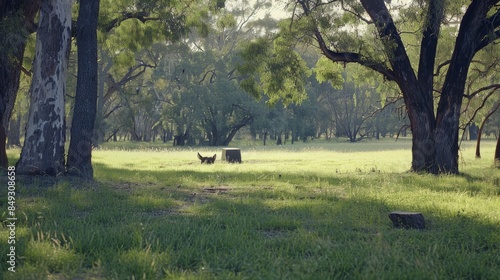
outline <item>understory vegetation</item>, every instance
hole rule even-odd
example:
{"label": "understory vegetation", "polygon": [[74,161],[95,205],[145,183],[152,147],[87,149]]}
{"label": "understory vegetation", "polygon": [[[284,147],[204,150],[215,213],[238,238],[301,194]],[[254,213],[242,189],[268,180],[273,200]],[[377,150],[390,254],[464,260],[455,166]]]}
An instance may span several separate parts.
{"label": "understory vegetation", "polygon": [[[7,272],[8,246],[6,176],[1,177],[1,198],[0,206],[3,224],[0,228],[0,278],[9,279],[496,279],[500,273],[500,171],[492,166],[491,156],[495,147],[495,142],[484,142],[482,149],[483,159],[475,159],[472,141],[462,143],[459,175],[430,175],[410,173],[411,141],[368,141],[354,144],[317,142],[284,146],[263,146],[241,145],[243,164],[230,164],[220,161],[221,148],[201,148],[124,145],[110,144],[93,151],[95,182],[84,182],[65,177],[16,177],[16,255],[18,260],[15,273]],[[397,210],[422,212],[427,222],[424,231],[393,228],[387,214]],[[214,165],[201,165],[196,156],[197,152],[207,157],[217,153],[217,159]],[[20,151],[9,150],[9,159],[14,163]]]}

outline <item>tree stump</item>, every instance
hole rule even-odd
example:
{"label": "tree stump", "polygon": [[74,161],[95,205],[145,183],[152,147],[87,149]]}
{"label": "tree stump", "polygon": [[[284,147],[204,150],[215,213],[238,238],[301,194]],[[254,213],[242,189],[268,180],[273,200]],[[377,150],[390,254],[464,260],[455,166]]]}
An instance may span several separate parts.
{"label": "tree stump", "polygon": [[422,230],[425,229],[425,221],[423,216],[422,213],[416,212],[394,211],[389,214],[389,217],[393,223],[395,227],[402,227],[408,229],[412,229],[410,228]]}
{"label": "tree stump", "polygon": [[222,160],[224,160],[230,163],[240,163],[242,162],[241,157],[241,152],[239,148],[223,148],[222,153]]}

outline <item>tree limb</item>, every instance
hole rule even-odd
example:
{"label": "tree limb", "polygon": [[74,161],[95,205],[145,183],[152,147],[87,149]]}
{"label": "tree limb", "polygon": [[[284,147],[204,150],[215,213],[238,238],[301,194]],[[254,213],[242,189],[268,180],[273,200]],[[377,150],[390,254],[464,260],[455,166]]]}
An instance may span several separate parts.
{"label": "tree limb", "polygon": [[420,56],[418,72],[418,79],[425,92],[431,92],[433,87],[433,71],[435,63],[441,22],[444,16],[444,0],[431,0],[428,5],[426,28],[423,32],[420,49]]}
{"label": "tree limb", "polygon": [[120,17],[118,17],[114,19],[103,25],[100,29],[106,32],[110,32],[114,27],[119,26],[120,23],[128,19],[137,19],[143,23],[153,20],[159,20],[161,19],[156,17],[152,18],[148,17],[150,15],[149,12],[143,11],[139,12],[122,12]]}
{"label": "tree limb", "polygon": [[[500,25],[500,7],[494,14],[489,17],[484,19],[482,25],[481,29],[485,34],[484,38],[480,41],[475,51],[476,53],[481,50],[487,46],[491,43],[500,38],[500,30],[496,30]],[[488,5],[493,6],[500,1],[496,0],[488,2]]]}
{"label": "tree limb", "polygon": [[494,84],[484,87],[481,88],[475,91],[470,94],[468,94],[464,95],[465,98],[470,99],[474,98],[477,95],[481,92],[487,90],[494,89],[493,91],[500,89],[500,84]]}
{"label": "tree limb", "polygon": [[[367,67],[378,72],[384,76],[387,80],[392,81],[396,81],[396,76],[394,72],[382,63],[366,59],[358,53],[348,52],[340,52],[332,51],[327,45],[322,35],[315,25],[313,32],[315,38],[319,45],[320,50],[326,57],[335,62],[356,63]],[[306,0],[297,1],[301,6],[306,16],[310,16],[311,10]]]}
{"label": "tree limb", "polygon": [[481,40],[481,41],[478,45],[475,51],[476,53],[483,49],[490,44],[500,38],[500,30],[498,30],[492,34],[487,36]]}

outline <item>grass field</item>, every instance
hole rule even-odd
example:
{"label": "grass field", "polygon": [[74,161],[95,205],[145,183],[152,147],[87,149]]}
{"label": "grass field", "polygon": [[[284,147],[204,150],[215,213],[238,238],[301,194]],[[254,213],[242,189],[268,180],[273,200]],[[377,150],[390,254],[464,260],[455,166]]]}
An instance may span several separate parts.
{"label": "grass field", "polygon": [[[0,230],[0,279],[497,279],[500,274],[500,170],[493,167],[494,142],[485,142],[482,149],[483,159],[474,159],[473,143],[463,143],[460,162],[461,175],[453,176],[420,175],[407,172],[410,166],[410,145],[408,141],[389,142],[368,141],[354,144],[317,142],[282,146],[241,145],[243,164],[228,164],[217,160],[214,165],[200,165],[195,153],[221,156],[221,148],[189,148],[179,149],[159,144],[140,146],[129,144],[113,144],[94,151],[93,156],[96,182],[88,183],[66,178],[16,178],[16,273],[8,272],[9,234],[7,223],[6,176],[1,177],[1,192],[0,213],[4,222]],[[387,214],[395,210],[418,211],[423,213],[427,227],[424,231],[393,228]],[[9,154],[13,163],[20,150],[10,150]]]}

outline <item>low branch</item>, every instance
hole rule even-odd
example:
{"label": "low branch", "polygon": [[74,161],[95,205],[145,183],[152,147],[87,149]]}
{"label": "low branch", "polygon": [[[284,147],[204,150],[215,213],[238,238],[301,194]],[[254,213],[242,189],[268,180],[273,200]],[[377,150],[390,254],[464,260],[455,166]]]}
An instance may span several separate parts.
{"label": "low branch", "polygon": [[102,119],[107,119],[112,113],[119,109],[123,107],[122,105],[117,105],[102,117],[104,118]]}
{"label": "low branch", "polygon": [[[464,97],[468,99],[472,99],[473,98],[480,93],[487,90],[493,89],[494,91],[500,89],[500,84],[494,84],[484,87],[481,88],[475,91],[470,94],[464,94]],[[488,96],[489,96],[492,94],[490,93]]]}
{"label": "low branch", "polygon": [[396,81],[396,76],[393,70],[389,68],[382,63],[369,60],[363,58],[359,53],[341,52],[334,52],[329,49],[325,47],[324,51],[324,54],[330,59],[337,62],[353,63],[357,63],[361,65],[369,68],[383,75],[387,80],[392,81]]}
{"label": "low branch", "polygon": [[478,45],[475,51],[476,53],[483,49],[490,44],[500,38],[500,30],[497,30],[497,31],[491,34],[489,34],[484,38],[482,40]]}
{"label": "low branch", "polygon": [[149,16],[149,12],[142,11],[140,12],[122,12],[120,17],[118,17],[110,21],[102,26],[101,29],[106,32],[110,32],[114,27],[119,26],[120,23],[128,19],[137,19],[143,23],[153,20],[160,20],[160,18],[151,18],[147,16]]}
{"label": "low branch", "polygon": [[[469,123],[472,122],[472,121],[480,110],[486,105],[486,103],[491,96],[495,93],[497,89],[493,89],[492,91],[488,93],[488,94],[483,100],[481,105],[475,110],[473,115],[470,119]],[[468,104],[467,107],[468,109]]]}
{"label": "low branch", "polygon": [[403,125],[398,132],[396,138],[396,142],[399,138],[400,133],[403,131],[403,130],[411,128],[410,125]]}
{"label": "low branch", "polygon": [[450,64],[451,62],[451,60],[448,60],[444,62],[440,64],[439,64],[436,70],[436,74],[435,72],[434,76],[439,76],[440,74],[441,69],[446,66]]}
{"label": "low branch", "polygon": [[[451,60],[448,60],[444,62],[440,64],[439,64],[436,70],[436,74],[435,72],[434,76],[439,76],[440,74],[441,69],[446,66],[450,64],[451,62]],[[471,63],[476,63],[483,64],[484,66],[484,62],[482,61],[476,60],[472,60]]]}
{"label": "low branch", "polygon": [[[335,62],[353,63],[357,63],[361,65],[369,68],[383,75],[387,80],[392,81],[396,81],[396,76],[393,70],[389,69],[387,66],[380,62],[373,61],[365,58],[359,53],[347,52],[339,52],[333,51],[329,49],[322,35],[316,25],[313,31],[314,36],[319,45],[321,51],[326,57]],[[311,14],[311,10],[309,6],[309,2],[303,0],[298,2],[301,6],[303,10],[305,15],[308,16]]]}
{"label": "low branch", "polygon": [[[118,90],[127,83],[135,79],[141,75],[145,72],[147,68],[154,68],[158,67],[155,65],[151,65],[139,60],[136,61],[140,62],[140,63],[130,68],[129,69],[127,73],[117,82],[114,79],[111,74],[108,73],[108,76],[105,82],[109,84],[109,87],[105,97],[106,99],[109,98],[109,95]],[[137,69],[141,69],[135,74],[133,74]]]}
{"label": "low branch", "polygon": [[[487,33],[477,46],[475,51],[476,53],[481,50],[487,46],[491,43],[499,39],[500,37],[500,30],[495,30],[500,27],[500,9],[497,9],[497,10],[494,14],[487,18],[483,21],[481,29],[486,30],[487,30]],[[492,3],[488,5],[495,5]],[[497,1],[492,1],[495,2],[499,2]]]}

